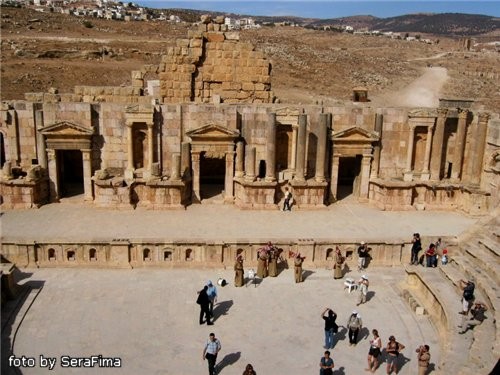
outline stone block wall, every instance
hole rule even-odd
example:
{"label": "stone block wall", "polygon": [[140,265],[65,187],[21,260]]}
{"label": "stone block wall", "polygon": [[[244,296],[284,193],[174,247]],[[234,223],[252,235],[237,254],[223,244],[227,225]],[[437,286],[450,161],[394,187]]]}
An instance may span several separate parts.
{"label": "stone block wall", "polygon": [[[237,254],[243,254],[245,259],[244,264],[245,269],[257,267],[257,251],[269,240],[248,240],[212,242],[185,240],[149,240],[133,241],[126,239],[117,240],[60,242],[31,242],[27,240],[22,243],[4,241],[2,248],[2,257],[20,267],[81,267],[114,268],[154,267],[165,268],[209,268],[232,267]],[[346,258],[346,266],[350,269],[356,268],[357,262],[356,248],[358,244],[355,240],[337,241],[316,241],[312,239],[300,239],[288,241],[275,241],[271,239],[274,245],[283,251],[284,262],[279,267],[293,267],[293,259],[289,259],[289,251],[305,255],[304,268],[333,268],[333,251],[338,245]],[[408,261],[402,253],[410,253],[401,242],[395,241],[369,243],[371,257],[370,266],[391,266],[400,265]]]}
{"label": "stone block wall", "polygon": [[201,103],[217,102],[232,103],[270,103],[273,99],[271,88],[271,65],[262,52],[254,50],[253,46],[249,43],[240,42],[238,32],[232,32],[214,31],[214,24],[201,24],[199,30],[189,30],[188,39],[177,39],[175,47],[170,47],[163,58],[160,69],[165,68],[160,73],[160,92],[164,103],[196,102]]}
{"label": "stone block wall", "polygon": [[48,187],[48,181],[44,179],[38,181],[28,182],[25,178],[7,181],[0,181],[0,203],[4,209],[14,209],[37,208],[46,203],[47,203],[49,194]]}

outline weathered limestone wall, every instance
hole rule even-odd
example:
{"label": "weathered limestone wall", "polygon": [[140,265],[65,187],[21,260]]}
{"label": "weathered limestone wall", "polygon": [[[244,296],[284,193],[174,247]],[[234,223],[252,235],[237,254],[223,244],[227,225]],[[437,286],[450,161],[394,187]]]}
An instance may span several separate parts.
{"label": "weathered limestone wall", "polygon": [[[69,243],[63,242],[34,242],[26,241],[21,244],[7,242],[3,242],[2,256],[19,267],[101,267],[106,268],[159,267],[171,268],[232,267],[237,254],[243,254],[245,268],[257,266],[257,251],[268,242],[244,240],[236,242],[200,242],[159,240],[151,241],[145,239],[139,242],[120,240],[92,242],[85,241]],[[304,268],[332,267],[335,246],[339,246],[346,257],[346,266],[350,269],[357,268],[357,243],[353,242],[338,243],[325,241],[319,242],[309,239],[299,239],[285,242],[272,241],[278,248],[282,249],[285,262],[281,267],[292,266],[294,260],[288,258],[289,251],[299,252],[305,257]],[[407,261],[406,256],[409,252],[404,243],[396,241],[370,243],[371,255],[370,266],[395,266]]]}
{"label": "weathered limestone wall", "polygon": [[498,117],[489,121],[488,125],[486,142],[484,155],[484,159],[482,165],[482,171],[481,188],[491,192],[491,207],[498,207],[500,203],[500,121]]}
{"label": "weathered limestone wall", "polygon": [[161,66],[164,70],[160,72],[160,91],[164,103],[196,102],[201,103],[215,102],[234,103],[268,103],[273,101],[270,76],[271,70],[269,62],[260,51],[255,51],[253,46],[249,43],[240,43],[238,32],[222,32],[219,24],[201,24],[199,31],[189,30],[188,39],[177,39],[176,46],[168,49]]}

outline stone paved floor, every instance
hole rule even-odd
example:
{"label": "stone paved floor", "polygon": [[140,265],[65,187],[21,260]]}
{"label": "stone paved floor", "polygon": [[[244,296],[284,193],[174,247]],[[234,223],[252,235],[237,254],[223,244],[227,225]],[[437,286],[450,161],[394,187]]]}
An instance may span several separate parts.
{"label": "stone paved floor", "polygon": [[240,210],[232,206],[214,205],[194,205],[180,211],[152,211],[148,210],[122,211],[96,208],[78,205],[58,204],[47,205],[35,210],[24,210],[8,211],[3,214],[0,221],[2,238],[6,239],[63,240],[107,240],[115,238],[142,239],[186,239],[225,240],[246,239],[266,241],[276,239],[294,239],[305,238],[319,240],[325,239],[374,241],[384,239],[410,239],[412,233],[417,232],[424,236],[456,236],[477,220],[460,213],[428,211],[385,212],[365,205],[353,204],[337,204],[321,210],[284,212],[280,211],[250,211]]}
{"label": "stone paved floor", "polygon": [[[439,351],[435,333],[427,317],[416,316],[398,296],[396,285],[404,276],[404,270],[396,268],[367,269],[371,282],[372,296],[366,304],[356,307],[357,293],[349,294],[343,287],[341,280],[333,280],[330,270],[319,269],[309,273],[303,284],[293,284],[292,270],[285,270],[276,278],[267,278],[257,286],[251,285],[241,288],[232,287],[233,272],[226,270],[173,270],[143,269],[126,270],[48,269],[24,270],[26,277],[20,283],[44,285],[42,290],[27,313],[17,333],[14,348],[15,356],[35,357],[38,365],[40,355],[58,358],[54,371],[24,368],[22,374],[161,374],[184,375],[208,373],[201,356],[203,345],[209,333],[213,331],[221,339],[222,349],[219,358],[221,374],[240,375],[247,363],[253,363],[258,375],[301,375],[318,373],[320,358],[323,352],[323,320],[319,317],[325,307],[332,307],[338,314],[338,323],[344,326],[350,312],[355,308],[361,313],[365,328],[356,347],[350,347],[344,330],[340,330],[338,342],[332,352],[338,374],[363,374],[369,345],[368,330],[378,328],[385,346],[389,335],[394,334],[406,347],[401,358],[404,363],[401,374],[416,374],[415,348],[425,342],[431,346],[433,362],[439,363]],[[215,326],[198,325],[199,308],[195,302],[196,292],[208,278],[216,281],[220,276],[231,282],[223,288],[219,287],[219,303],[215,308]],[[60,355],[83,357],[98,354],[121,357],[122,369],[66,369],[60,367]],[[376,373],[385,373],[385,363]],[[350,276],[359,277],[358,272],[351,272]],[[19,315],[14,326],[19,323]]]}
{"label": "stone paved floor", "polygon": [[[292,270],[284,270],[278,278],[264,280],[258,287],[235,288],[231,285],[221,288],[216,323],[211,327],[198,325],[198,307],[195,303],[196,293],[207,279],[217,280],[220,276],[232,282],[233,274],[231,270],[170,270],[148,269],[120,270],[64,269],[26,270],[22,283],[44,286],[29,310],[27,301],[23,307],[27,315],[19,314],[3,342],[2,351],[11,341],[18,326],[14,348],[15,355],[36,357],[38,363],[40,355],[57,357],[58,363],[53,374],[153,374],[189,375],[207,373],[206,363],[201,360],[202,345],[212,330],[222,341],[223,349],[219,357],[223,374],[241,374],[247,362],[253,363],[259,375],[300,375],[317,373],[319,360],[323,352],[323,322],[319,314],[327,306],[336,310],[343,325],[356,303],[356,295],[344,292],[342,282],[333,280],[330,270],[316,269],[310,272],[305,282],[297,285],[292,282]],[[51,204],[36,210],[7,211],[1,215],[2,239],[63,240],[88,240],[120,238],[141,239],[248,239],[261,241],[302,238],[348,240],[407,239],[415,230],[426,236],[457,236],[477,220],[451,212],[383,212],[361,204],[336,204],[324,210],[281,212],[242,211],[233,207],[214,205],[191,206],[186,211],[118,211],[93,208],[75,204]],[[373,295],[367,304],[358,307],[367,329],[378,328],[385,345],[389,335],[393,334],[408,347],[403,354],[409,362],[404,364],[401,374],[416,374],[415,348],[424,342],[430,344],[434,363],[439,363],[439,350],[435,332],[427,317],[417,317],[399,297],[396,285],[404,278],[403,268],[368,269]],[[357,347],[349,347],[343,332],[333,352],[338,374],[363,374],[369,345],[365,330]],[[59,364],[61,355],[85,356],[98,355],[121,357],[122,369],[62,369]],[[48,370],[24,368],[22,374],[41,374]],[[355,270],[350,276],[360,277]],[[385,374],[385,367],[376,372]]]}

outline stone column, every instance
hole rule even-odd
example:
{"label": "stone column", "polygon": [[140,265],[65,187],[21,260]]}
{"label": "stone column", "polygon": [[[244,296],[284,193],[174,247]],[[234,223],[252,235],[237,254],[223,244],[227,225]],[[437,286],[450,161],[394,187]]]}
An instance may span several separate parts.
{"label": "stone column", "polygon": [[256,148],[249,145],[246,145],[245,152],[245,180],[250,181],[254,181],[256,176],[255,174]]}
{"label": "stone column", "polygon": [[193,172],[192,181],[192,202],[197,203],[201,202],[200,187],[200,152],[195,152],[191,151],[191,156],[192,174]]}
{"label": "stone column", "polygon": [[181,155],[178,153],[173,153],[172,155],[171,168],[171,180],[180,180],[181,174]]}
{"label": "stone column", "polygon": [[272,182],[276,180],[275,174],[276,174],[275,162],[276,158],[276,113],[269,113],[268,116],[266,135],[267,140],[266,147],[266,172],[265,181]]}
{"label": "stone column", "polygon": [[147,170],[145,174],[147,178],[152,176],[152,167],[154,159],[154,138],[153,140],[154,134],[154,127],[153,123],[147,123],[147,127],[148,147],[148,157]]}
{"label": "stone column", "polygon": [[481,177],[483,169],[483,164],[485,147],[487,130],[489,117],[489,114],[485,113],[480,113],[475,131],[474,137],[476,141],[473,157],[473,168],[471,176],[471,182],[476,185],[479,185],[481,181]]}
{"label": "stone column", "polygon": [[380,162],[381,146],[382,138],[383,118],[383,114],[379,113],[376,113],[375,122],[375,130],[379,136],[379,140],[374,147],[373,164],[371,169],[371,173],[370,178],[378,178],[379,172]]}
{"label": "stone column", "polygon": [[[47,168],[47,160],[46,149],[45,136],[37,131],[36,137],[37,145],[37,153],[38,165],[45,169]],[[38,109],[35,113],[35,117],[36,127],[38,130],[44,127],[43,111]]]}
{"label": "stone column", "polygon": [[292,141],[291,160],[291,164],[290,168],[294,170],[295,170],[296,166],[296,159],[297,145],[297,141],[298,125],[292,125]]}
{"label": "stone column", "polygon": [[48,165],[50,197],[50,202],[57,202],[59,199],[59,178],[57,168],[56,150],[52,149],[47,149]]}
{"label": "stone column", "polygon": [[298,140],[297,144],[296,165],[296,170],[295,179],[298,181],[305,181],[305,156],[307,136],[307,115],[303,114],[299,114]]}
{"label": "stone column", "polygon": [[125,172],[125,177],[131,180],[134,176],[133,175],[134,170],[133,157],[133,123],[129,122],[126,123],[127,127],[127,145],[128,155],[127,164],[127,168]]}
{"label": "stone column", "polygon": [[425,180],[425,181],[429,180],[430,176],[429,169],[430,155],[431,153],[432,137],[434,126],[428,126],[428,127],[425,152],[424,159],[424,164],[421,176],[421,180]]}
{"label": "stone column", "polygon": [[92,183],[91,156],[91,149],[82,149],[83,168],[84,190],[84,201],[93,201]]}
{"label": "stone column", "polygon": [[316,156],[315,181],[320,182],[325,182],[325,160],[326,150],[327,136],[328,118],[328,114],[322,113],[320,116],[317,145]]}
{"label": "stone column", "polygon": [[225,153],[225,161],[226,165],[225,174],[225,188],[224,201],[228,203],[233,203],[234,199],[234,187],[233,183],[234,171],[234,165],[235,151],[229,151]]}
{"label": "stone column", "polygon": [[181,177],[184,178],[190,178],[191,176],[190,163],[190,143],[188,142],[182,142],[181,145]]}
{"label": "stone column", "polygon": [[340,155],[338,154],[333,154],[332,160],[331,173],[331,183],[330,187],[331,193],[331,197],[335,202],[337,199],[338,177],[339,165],[339,161]]}
{"label": "stone column", "polygon": [[459,180],[461,175],[462,166],[464,153],[465,140],[466,132],[466,123],[468,114],[468,110],[460,110],[459,115],[457,133],[454,153],[452,170],[451,177],[454,180]]}
{"label": "stone column", "polygon": [[368,199],[369,187],[370,171],[372,154],[363,154],[362,162],[361,167],[361,174],[360,189],[359,200],[362,201],[367,201]]}
{"label": "stone column", "polygon": [[409,126],[410,128],[408,144],[407,150],[407,158],[406,169],[404,173],[404,181],[412,181],[413,177],[412,164],[413,153],[414,145],[415,125],[411,124]]}
{"label": "stone column", "polygon": [[243,177],[244,175],[244,145],[243,141],[238,141],[236,145],[236,164],[235,177]]}
{"label": "stone column", "polygon": [[440,108],[438,110],[438,116],[434,133],[432,145],[432,152],[430,168],[431,170],[431,179],[437,181],[441,180],[441,173],[440,175],[442,160],[442,155],[444,136],[445,125],[447,113],[448,109]]}

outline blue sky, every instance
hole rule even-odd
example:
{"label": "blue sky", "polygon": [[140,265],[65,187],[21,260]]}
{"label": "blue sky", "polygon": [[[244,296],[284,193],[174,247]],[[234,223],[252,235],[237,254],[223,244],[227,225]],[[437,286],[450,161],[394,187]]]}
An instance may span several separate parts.
{"label": "blue sky", "polygon": [[239,0],[213,1],[209,0],[189,1],[135,0],[137,4],[155,8],[180,8],[206,10],[253,15],[277,16],[290,15],[317,18],[334,18],[355,15],[371,15],[382,18],[414,13],[458,13],[481,14],[500,17],[500,1],[484,0],[469,1],[459,0],[450,1],[434,0],[420,1],[398,0],[388,0],[384,1],[374,0],[361,0],[339,1],[335,0],[291,1],[279,1],[259,0],[247,1]]}

